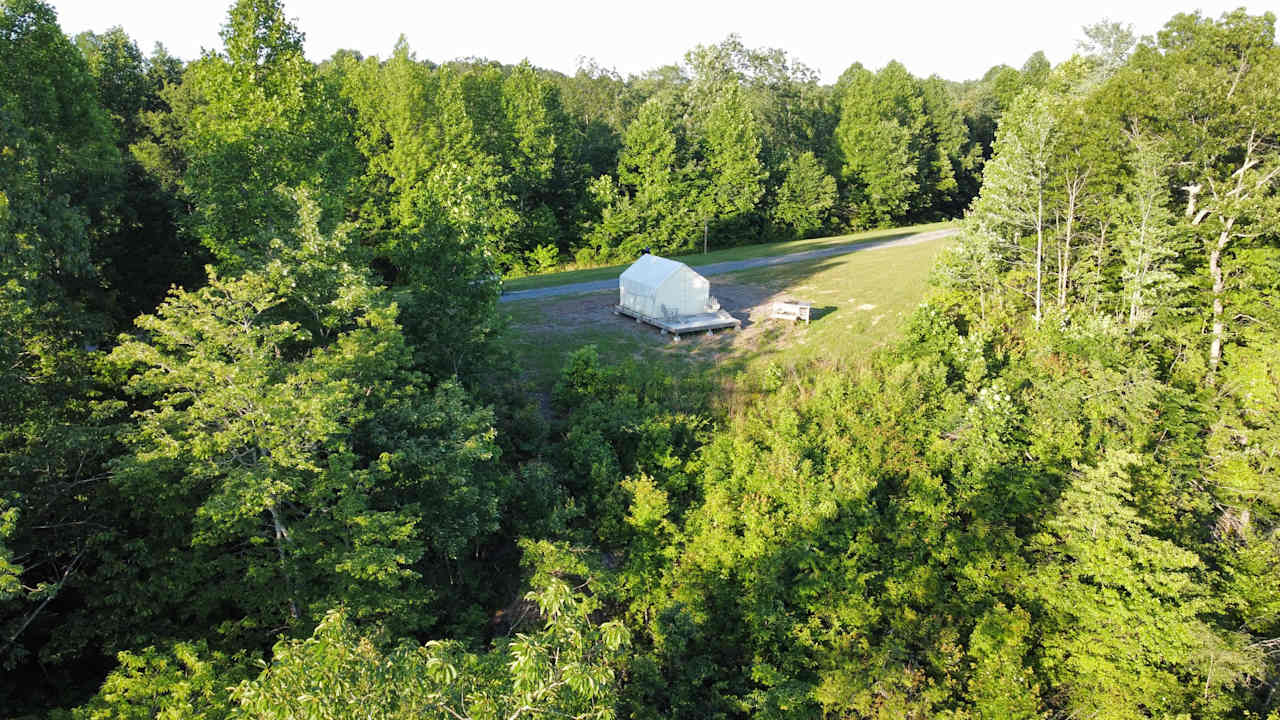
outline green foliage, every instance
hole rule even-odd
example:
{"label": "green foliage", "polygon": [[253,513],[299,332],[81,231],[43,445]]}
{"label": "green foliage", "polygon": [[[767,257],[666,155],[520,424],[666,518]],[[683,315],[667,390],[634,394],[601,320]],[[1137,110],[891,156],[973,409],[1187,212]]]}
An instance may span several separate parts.
{"label": "green foliage", "polygon": [[[373,251],[372,265],[400,295],[403,323],[416,348],[416,362],[438,376],[458,375],[472,381],[493,369],[491,339],[496,331],[497,272],[525,262],[524,254],[549,238],[529,238],[520,225],[528,218],[514,209],[517,199],[510,193],[516,178],[501,166],[502,153],[515,153],[519,145],[502,109],[503,80],[492,73],[462,74],[450,68],[433,70],[416,61],[403,42],[388,62],[343,60],[331,72],[356,114],[357,145],[367,165],[353,201],[357,208],[353,233]],[[524,166],[530,174],[520,191],[533,198],[541,172]],[[538,126],[523,147],[534,153],[548,150],[537,141],[546,128]],[[547,173],[546,184],[558,183],[553,161],[544,156],[537,161]],[[488,98],[488,108],[475,98]],[[557,242],[555,230],[549,240]]]}
{"label": "green foliage", "polygon": [[500,237],[516,221],[512,213],[503,206],[496,159],[481,147],[475,124],[463,95],[463,77],[450,70],[433,73],[415,61],[406,45],[400,42],[393,57],[383,66],[373,58],[343,69],[341,77],[343,92],[358,113],[357,143],[368,164],[361,191],[360,228],[400,270],[409,270],[420,257],[416,240],[437,233],[462,237],[492,252],[499,250]]}
{"label": "green foliage", "polygon": [[[14,563],[12,552],[6,545],[0,542],[0,603],[7,602],[17,597],[24,592],[20,579],[22,572],[22,567]],[[18,512],[10,500],[0,497],[0,541],[6,541],[14,534],[17,522]]]}
{"label": "green foliage", "polygon": [[1137,43],[1137,39],[1133,34],[1132,25],[1123,25],[1117,22],[1104,20],[1084,27],[1083,31],[1087,39],[1078,43],[1080,49],[1084,55],[1097,63],[1099,74],[1106,78],[1124,66]]}
{"label": "green foliage", "polygon": [[993,720],[1004,718],[1023,720],[1040,717],[1038,692],[1031,669],[1025,664],[1031,620],[1027,611],[1015,606],[1012,610],[998,603],[978,621],[969,639],[968,653],[974,665],[969,683],[968,699],[974,705],[975,717]]}
{"label": "green foliage", "polygon": [[[1057,512],[1046,523],[1045,533],[1030,540],[1044,558],[1041,568],[1029,578],[1046,609],[1042,663],[1054,684],[1069,689],[1068,710],[1105,718],[1139,717],[1149,711],[1170,713],[1193,704],[1202,683],[1188,684],[1186,674],[1193,671],[1205,656],[1224,655],[1227,648],[1198,617],[1205,610],[1192,572],[1201,564],[1195,554],[1144,532],[1144,523],[1133,507],[1127,475],[1142,458],[1116,449],[1074,478],[1062,495]],[[1220,690],[1212,684],[1236,679],[1229,674],[1204,678],[1204,695]]]}
{"label": "green foliage", "polygon": [[561,436],[559,465],[569,471],[566,485],[583,508],[592,538],[606,549],[618,550],[633,542],[646,542],[645,526],[661,525],[655,516],[646,521],[638,520],[629,504],[635,497],[647,494],[655,504],[667,506],[662,514],[677,518],[693,501],[695,491],[685,469],[686,460],[706,439],[708,420],[697,412],[704,397],[696,382],[669,377],[660,372],[631,365],[604,367],[594,346],[587,346],[571,354],[552,393],[555,404],[567,417]]}
{"label": "green foliage", "polygon": [[273,662],[257,680],[245,683],[235,690],[240,715],[258,718],[363,718],[371,708],[386,718],[448,717],[481,720],[516,717],[612,718],[616,684],[616,668],[620,654],[629,643],[629,632],[619,622],[594,623],[590,615],[600,606],[593,596],[573,590],[565,581],[553,578],[526,596],[527,609],[540,617],[542,629],[501,639],[488,653],[472,653],[455,641],[432,641],[420,647],[407,643],[381,649],[379,639],[361,634],[342,610],[329,613],[309,639],[277,644]]}
{"label": "green foliage", "polygon": [[785,178],[778,190],[774,213],[775,222],[789,226],[798,237],[809,237],[825,227],[836,200],[837,192],[835,180],[826,173],[811,152],[807,152],[792,160],[788,160],[784,166]]}
{"label": "green foliage", "polygon": [[[100,243],[118,227],[120,164],[115,131],[97,99],[94,79],[76,47],[60,32],[53,10],[45,3],[21,1],[0,5],[0,162],[0,369],[0,495],[4,504],[0,612],[0,704],[18,713],[37,708],[66,687],[73,693],[85,678],[61,665],[53,648],[63,637],[63,602],[77,596],[89,551],[106,511],[98,491],[111,434],[93,414],[89,401],[100,388],[93,380],[93,356],[85,349],[100,343],[109,322],[102,284]],[[93,632],[70,631],[72,649]],[[52,661],[46,672],[35,671],[40,660]]]}
{"label": "green foliage", "polygon": [[502,172],[522,224],[515,231],[517,249],[532,253],[544,246],[568,246],[568,235],[577,214],[576,206],[585,190],[586,178],[572,153],[572,143],[577,140],[562,106],[558,88],[538,73],[526,62],[517,67],[502,82],[503,115],[511,147],[497,154],[507,162]]}
{"label": "green foliage", "polygon": [[677,136],[676,109],[670,101],[655,97],[644,104],[624,135],[616,180],[604,175],[590,186],[594,202],[602,208],[600,220],[593,227],[588,237],[598,258],[635,257],[645,246],[660,254],[691,247],[697,221],[689,201],[692,191],[681,138]]}
{"label": "green foliage", "polygon": [[[625,79],[590,62],[575,76],[472,59],[438,66],[416,58],[402,39],[386,60],[343,51],[316,67],[279,0],[239,0],[230,8],[221,48],[186,66],[160,49],[147,59],[120,28],[66,39],[47,4],[6,0],[0,19],[0,659],[0,706],[17,715],[79,705],[72,717],[636,717],[1258,718],[1275,716],[1280,599],[1280,394],[1280,244],[1280,63],[1272,14],[1178,15],[1153,39],[1106,22],[1086,29],[1086,54],[1052,67],[1041,52],[968,83],[916,78],[895,62],[874,73],[854,64],[831,88],[782,50],[746,48],[737,36],[689,51],[682,63]],[[607,365],[592,346],[573,352],[547,398],[523,395],[527,382],[496,341],[499,275],[546,271],[568,256],[591,262],[855,226],[957,216],[976,194],[961,239],[933,272],[938,290],[904,322],[902,342],[851,371],[831,359],[737,376],[722,403],[713,378],[664,371],[665,363]],[[831,307],[784,338],[823,348],[851,329]],[[517,551],[532,568],[531,593],[518,591]],[[201,242],[218,263],[203,274]],[[134,316],[133,332],[103,341]]]}
{"label": "green foliage", "polygon": [[84,56],[90,72],[98,82],[98,96],[103,108],[108,111],[121,136],[129,142],[135,141],[142,133],[138,126],[139,114],[149,103],[159,88],[154,86],[145,60],[138,48],[120,27],[115,27],[100,35],[88,31],[77,35],[74,41]]}
{"label": "green foliage", "polygon": [[1168,164],[1155,148],[1137,145],[1134,158],[1135,176],[1130,195],[1121,212],[1121,253],[1124,263],[1122,271],[1123,294],[1128,306],[1128,324],[1132,330],[1150,321],[1157,309],[1172,309],[1177,293],[1186,286],[1176,273],[1175,259],[1190,248],[1179,246],[1174,235],[1174,213],[1169,209],[1170,199],[1164,174]]}
{"label": "green foliage", "polygon": [[[127,324],[139,313],[151,310],[160,302],[171,285],[196,286],[203,280],[204,255],[198,244],[185,237],[178,237],[177,224],[182,212],[173,187],[160,176],[158,166],[141,164],[131,148],[155,148],[154,125],[147,122],[166,106],[161,94],[165,85],[180,82],[181,64],[159,50],[148,60],[122,29],[115,27],[100,35],[85,31],[75,38],[96,83],[98,99],[115,124],[118,147],[124,160],[124,172],[113,192],[117,195],[116,219],[95,247],[94,261],[109,292],[116,326]],[[155,273],[157,266],[167,268],[167,273]]]}
{"label": "green foliage", "polygon": [[1049,208],[1046,200],[1052,180],[1050,175],[1051,145],[1057,119],[1052,110],[1052,98],[1047,91],[1029,90],[1021,95],[1005,114],[995,145],[995,156],[985,165],[983,193],[976,201],[967,222],[978,246],[969,251],[975,255],[990,253],[995,257],[981,262],[987,269],[999,264],[1031,267],[1023,292],[1031,298],[1034,308],[1033,319],[1038,325],[1044,314],[1044,272],[1046,253],[1045,236],[1049,221]]}
{"label": "green foliage", "polygon": [[177,132],[171,151],[185,159],[179,186],[194,209],[186,221],[187,227],[226,268],[253,266],[265,256],[270,238],[291,226],[289,202],[274,190],[278,185],[309,189],[326,214],[321,227],[328,232],[336,225],[349,184],[355,174],[353,149],[348,139],[353,134],[334,88],[322,80],[303,54],[301,33],[286,20],[279,0],[241,0],[232,7],[221,33],[225,52],[210,53],[190,64],[183,74],[182,85],[167,87],[165,94]]}
{"label": "green foliage", "polygon": [[250,678],[251,663],[244,656],[229,657],[217,651],[211,651],[202,643],[176,643],[164,652],[149,646],[138,653],[123,652],[118,655],[119,666],[109,674],[98,693],[92,700],[72,713],[74,720],[142,720],[154,718],[172,720],[191,718],[197,720],[221,720],[231,717],[232,707],[231,687]]}
{"label": "green foliage", "polygon": [[761,125],[753,113],[748,93],[731,80],[733,73],[709,48],[690,53],[695,78],[679,93],[658,93],[644,104],[624,134],[616,179],[603,175],[590,187],[594,203],[602,209],[599,221],[592,224],[587,238],[592,248],[579,254],[582,260],[603,260],[633,257],[646,247],[663,254],[709,247],[714,241],[739,243],[763,194],[767,173],[761,158]]}
{"label": "green foliage", "polygon": [[416,61],[402,37],[390,61],[341,59],[330,71],[357,112],[358,145],[369,164],[356,198],[362,231],[378,241],[398,272],[409,272],[418,262],[402,254],[414,244],[401,235],[454,235],[489,259],[495,269],[519,272],[528,253],[541,246],[568,247],[568,234],[577,222],[586,185],[575,145],[578,136],[561,105],[558,87],[527,64],[507,71],[496,66],[432,68]]}
{"label": "green foliage", "polygon": [[[0,67],[6,69],[0,82],[0,182],[4,198],[0,230],[0,282],[18,284],[33,307],[55,308],[90,300],[95,278],[94,241],[109,229],[111,200],[109,191],[121,169],[109,119],[97,102],[94,82],[81,55],[59,29],[52,8],[34,0],[5,2],[0,19]],[[66,317],[77,311],[50,313]]]}
{"label": "green foliage", "polygon": [[[1228,716],[1271,711],[1271,701],[1255,691],[1276,669],[1264,656],[1275,594],[1262,588],[1275,582],[1271,494],[1258,481],[1272,455],[1260,449],[1270,436],[1270,350],[1276,342],[1261,317],[1273,317],[1274,233],[1256,226],[1275,211],[1274,156],[1260,150],[1280,127],[1272,100],[1278,79],[1273,17],[1233,12],[1215,21],[1196,15],[1176,15],[1156,39],[1137,42],[1120,26],[1094,27],[1092,57],[1060,66],[1018,96],[1005,115],[965,237],[937,274],[949,288],[944,296],[970,324],[969,337],[1016,326],[1027,315],[1040,328],[1025,341],[1059,365],[1065,351],[1091,356],[1088,392],[1070,375],[1060,377],[1005,442],[1026,431],[1031,453],[1062,478],[1054,511],[1029,538],[1035,567],[1023,600],[1042,638],[1036,673],[1042,688],[1060,688],[1058,697],[1042,696],[1050,710],[1101,717],[1144,717],[1150,714]],[[1123,432],[1107,431],[1103,417],[1126,417]]]}
{"label": "green foliage", "polygon": [[723,223],[732,223],[753,209],[763,193],[763,167],[759,159],[761,146],[753,119],[747,107],[742,92],[732,85],[711,107],[701,128],[701,176],[696,181],[700,195],[698,209],[704,226],[713,219]]}
{"label": "green foliage", "polygon": [[615,169],[621,144],[621,134],[634,116],[641,99],[638,92],[626,82],[613,70],[601,67],[592,60],[583,57],[573,78],[553,74],[553,82],[558,82],[565,111],[580,134],[574,149],[579,162],[587,168],[588,177],[598,177]]}
{"label": "green foliage", "polygon": [[[1280,108],[1275,101],[1275,90],[1280,82],[1280,55],[1275,48],[1275,17],[1271,13],[1253,17],[1238,9],[1216,21],[1196,15],[1176,15],[1159,35],[1154,46],[1144,43],[1134,54],[1127,72],[1117,73],[1115,83],[1131,83],[1139,74],[1144,80],[1125,97],[1123,107],[1163,139],[1171,155],[1174,184],[1186,192],[1184,229],[1201,244],[1201,268],[1210,296],[1199,304],[1211,325],[1207,355],[1210,384],[1229,344],[1232,320],[1225,316],[1223,302],[1228,277],[1243,270],[1234,264],[1241,251],[1270,241],[1280,205],[1276,198],[1280,159],[1272,149],[1280,131]],[[1145,108],[1138,107],[1137,97],[1153,99]]]}
{"label": "green foliage", "polygon": [[344,597],[354,616],[387,618],[408,628],[430,625],[434,594],[422,586],[425,567],[440,559],[456,559],[477,540],[496,529],[498,481],[489,465],[495,454],[487,413],[469,408],[465,395],[449,383],[432,390],[412,368],[412,354],[396,321],[397,308],[345,255],[345,238],[318,236],[313,225],[303,227],[292,246],[277,240],[266,268],[228,280],[211,273],[208,285],[197,292],[175,291],[154,316],[139,317],[142,338],[123,338],[111,359],[129,372],[126,391],[145,401],[125,439],[130,454],[116,463],[113,481],[145,514],[181,522],[192,561],[241,548],[210,568],[215,575],[243,575],[242,588],[189,588],[206,606],[229,601],[263,624],[318,617]]}
{"label": "green foliage", "polygon": [[842,175],[852,224],[859,227],[884,226],[907,219],[934,219],[953,207],[951,195],[958,188],[956,177],[964,165],[975,161],[961,159],[964,132],[958,114],[951,106],[950,99],[935,82],[922,83],[910,75],[902,65],[894,61],[875,73],[854,65],[842,76],[840,88],[841,110],[836,136],[842,159]]}

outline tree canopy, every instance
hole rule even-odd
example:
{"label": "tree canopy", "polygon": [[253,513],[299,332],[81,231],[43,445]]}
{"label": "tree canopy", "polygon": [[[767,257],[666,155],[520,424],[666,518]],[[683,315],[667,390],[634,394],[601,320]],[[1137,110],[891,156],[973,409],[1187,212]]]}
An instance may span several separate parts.
{"label": "tree canopy", "polygon": [[[0,707],[17,718],[341,717],[524,718],[1280,718],[1280,60],[1273,13],[1177,14],[1152,38],[1110,21],[1086,27],[1080,53],[1053,66],[1042,52],[964,83],[913,76],[897,61],[874,70],[855,63],[831,86],[785,50],[747,47],[736,34],[639,76],[624,77],[590,59],[571,77],[525,63],[420,59],[403,37],[386,59],[343,50],[316,64],[280,0],[232,2],[218,47],[185,64],[159,47],[146,56],[121,27],[66,37],[50,4],[4,0],[0,12]],[[646,248],[665,255],[946,218],[957,221],[917,306],[856,366],[810,352],[735,363],[712,351],[627,359],[605,346],[567,344],[558,375],[541,377],[499,303],[503,277],[628,259]],[[787,339],[867,343],[827,307]]]}

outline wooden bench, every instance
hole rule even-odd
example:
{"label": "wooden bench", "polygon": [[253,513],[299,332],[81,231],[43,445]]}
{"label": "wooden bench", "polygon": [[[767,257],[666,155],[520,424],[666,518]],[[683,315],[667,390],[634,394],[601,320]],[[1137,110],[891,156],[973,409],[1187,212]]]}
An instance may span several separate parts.
{"label": "wooden bench", "polygon": [[810,318],[811,302],[803,301],[775,301],[772,306],[770,319],[782,319],[795,321],[802,318],[808,325]]}

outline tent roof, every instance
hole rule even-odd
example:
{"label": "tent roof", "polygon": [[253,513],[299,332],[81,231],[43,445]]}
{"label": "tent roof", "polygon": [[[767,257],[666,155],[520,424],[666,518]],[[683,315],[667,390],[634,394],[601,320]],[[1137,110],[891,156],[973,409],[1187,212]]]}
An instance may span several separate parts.
{"label": "tent roof", "polygon": [[625,283],[633,287],[637,286],[655,289],[673,274],[689,267],[680,262],[650,254],[646,254],[641,257],[620,275],[620,283]]}

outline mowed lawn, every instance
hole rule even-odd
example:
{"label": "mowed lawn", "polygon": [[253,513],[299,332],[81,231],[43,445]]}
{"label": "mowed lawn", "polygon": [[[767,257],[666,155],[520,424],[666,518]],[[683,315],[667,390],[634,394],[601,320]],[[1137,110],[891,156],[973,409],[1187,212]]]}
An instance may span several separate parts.
{"label": "mowed lawn", "polygon": [[[499,307],[510,321],[509,342],[534,390],[549,391],[569,352],[594,343],[604,360],[616,362],[628,359],[663,366],[678,374],[690,372],[711,373],[727,380],[774,366],[782,369],[812,363],[848,367],[863,364],[875,349],[895,340],[905,319],[922,300],[935,255],[955,237],[944,237],[906,246],[875,248],[849,254],[711,276],[711,291],[732,314],[746,320],[742,329],[686,336],[677,343],[654,328],[614,314],[611,309],[617,301],[617,291],[511,302]],[[812,321],[807,325],[766,319],[768,303],[774,298],[791,298],[813,302]]]}
{"label": "mowed lawn", "polygon": [[[950,221],[898,228],[880,229],[847,235],[780,242],[747,245],[704,253],[698,252],[672,257],[693,266],[723,262],[784,255],[906,235],[940,229],[950,226]],[[630,263],[617,265],[556,272],[505,280],[503,284],[504,292],[514,292],[575,283],[596,281],[615,277],[623,271]]]}

